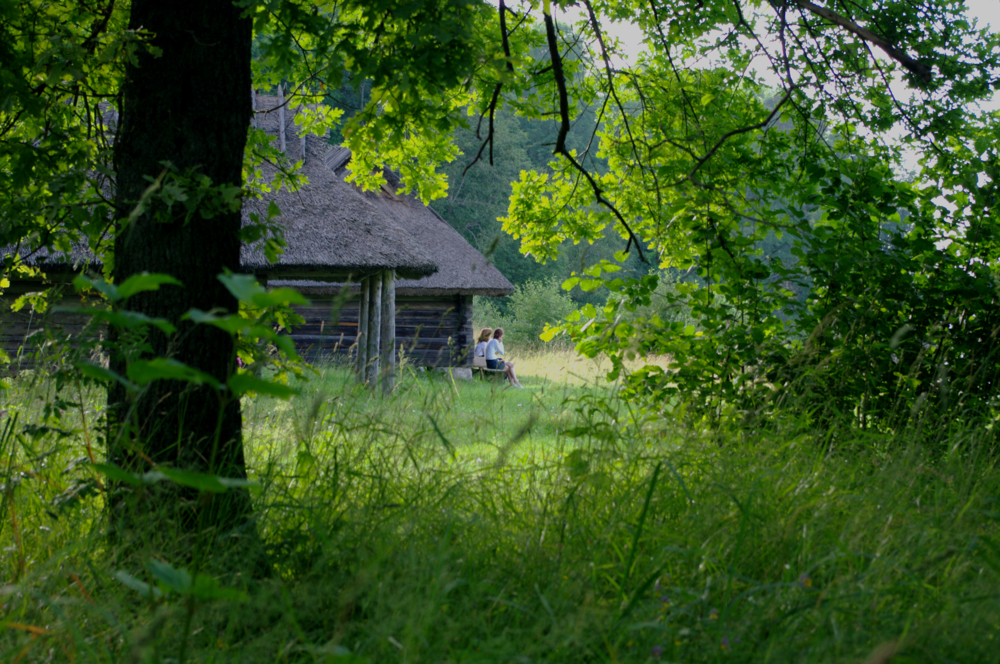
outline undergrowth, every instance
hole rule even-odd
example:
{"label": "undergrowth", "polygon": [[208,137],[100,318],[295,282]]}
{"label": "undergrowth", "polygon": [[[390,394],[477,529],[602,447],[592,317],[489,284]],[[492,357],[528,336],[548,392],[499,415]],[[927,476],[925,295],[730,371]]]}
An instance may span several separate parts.
{"label": "undergrowth", "polygon": [[749,662],[988,662],[1000,658],[1000,551],[997,547],[1000,481],[992,451],[977,431],[954,431],[945,452],[930,453],[906,438],[860,432],[839,436],[832,448],[825,433],[785,424],[755,431],[693,431],[664,421],[633,425],[627,408],[609,387],[532,379],[532,359],[519,368],[528,390],[505,389],[499,381],[454,382],[443,376],[408,376],[389,399],[370,395],[340,369],[327,369],[290,402],[259,397],[244,404],[247,453],[259,530],[267,548],[271,575],[252,579],[238,567],[212,572],[220,592],[201,596],[182,585],[188,564],[171,558],[170,548],[137,541],[140,554],[113,549],[104,533],[102,480],[90,464],[90,450],[99,455],[100,393],[52,394],[50,382],[23,377],[13,381],[0,421],[2,464],[0,662],[105,662]]}

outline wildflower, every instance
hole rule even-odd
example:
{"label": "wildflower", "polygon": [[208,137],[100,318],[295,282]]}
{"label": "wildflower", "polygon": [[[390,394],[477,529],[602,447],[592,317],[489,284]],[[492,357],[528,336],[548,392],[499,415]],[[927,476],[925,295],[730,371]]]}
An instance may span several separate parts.
{"label": "wildflower", "polygon": [[811,588],[813,584],[811,578],[804,572],[799,578],[798,583],[803,587],[807,588]]}
{"label": "wildflower", "polygon": [[721,649],[727,651],[730,649],[730,643],[727,637],[723,637],[721,640],[720,645]]}
{"label": "wildflower", "polygon": [[654,659],[659,659],[662,655],[662,650],[663,650],[661,646],[657,645],[652,648],[651,655]]}
{"label": "wildflower", "polygon": [[718,610],[714,608],[710,610],[709,616],[709,620],[718,620]]}

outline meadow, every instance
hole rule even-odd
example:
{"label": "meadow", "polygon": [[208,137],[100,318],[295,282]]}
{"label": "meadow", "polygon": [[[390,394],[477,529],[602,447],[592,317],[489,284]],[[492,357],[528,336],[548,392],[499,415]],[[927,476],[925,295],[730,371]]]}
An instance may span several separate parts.
{"label": "meadow", "polygon": [[[836,436],[789,421],[751,429],[706,428],[682,421],[640,419],[602,378],[601,365],[558,350],[521,357],[517,368],[526,390],[507,389],[499,380],[454,381],[444,374],[407,372],[391,397],[373,396],[340,367],[323,368],[289,401],[260,397],[244,400],[246,446],[258,529],[267,550],[270,573],[259,579],[243,573],[237,563],[222,568],[179,562],[161,540],[134,543],[130,551],[114,550],[105,534],[101,478],[90,462],[100,460],[101,393],[95,389],[55,391],[53,382],[26,375],[8,381],[0,411],[0,662],[766,662],[988,662],[1000,660],[1000,480],[985,431],[943,430],[932,448],[918,432],[888,436],[840,428]],[[213,592],[198,594],[182,581],[200,575]]]}

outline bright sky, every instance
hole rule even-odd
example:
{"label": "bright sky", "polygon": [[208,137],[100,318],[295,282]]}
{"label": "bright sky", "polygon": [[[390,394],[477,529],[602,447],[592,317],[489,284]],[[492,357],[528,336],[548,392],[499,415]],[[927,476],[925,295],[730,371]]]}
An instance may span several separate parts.
{"label": "bright sky", "polygon": [[[618,38],[626,60],[634,60],[645,48],[642,31],[632,23],[616,23],[603,26],[606,32]],[[977,28],[981,29],[988,26],[994,30],[1000,30],[1000,0],[965,0],[969,16],[976,20]],[[766,62],[761,55],[758,71],[765,82],[772,80],[775,87],[779,84],[778,79],[767,69]],[[895,95],[901,100],[909,98],[912,93],[899,79],[891,86]],[[585,16],[578,7],[569,7],[563,14],[562,19],[576,22]],[[984,110],[1000,110],[1000,92],[995,92],[992,101],[978,104]],[[916,153],[904,156],[904,162],[911,168],[916,168]],[[877,48],[872,48],[873,53],[881,59],[888,61],[889,57]],[[821,0],[819,0],[820,4],[826,4]],[[901,127],[897,132],[903,132]]]}
{"label": "bright sky", "polygon": [[[645,49],[641,30],[633,24],[625,23],[616,23],[604,26],[606,31],[620,40],[620,45],[625,54],[627,59],[633,59]],[[981,28],[989,26],[995,30],[1000,30],[1000,0],[965,0],[969,15],[977,20],[977,27]],[[578,7],[571,7],[564,12],[564,18],[575,22],[584,16]],[[1000,108],[1000,94],[994,96],[994,101],[984,106],[991,109]],[[878,56],[888,58],[878,49],[872,49]]]}

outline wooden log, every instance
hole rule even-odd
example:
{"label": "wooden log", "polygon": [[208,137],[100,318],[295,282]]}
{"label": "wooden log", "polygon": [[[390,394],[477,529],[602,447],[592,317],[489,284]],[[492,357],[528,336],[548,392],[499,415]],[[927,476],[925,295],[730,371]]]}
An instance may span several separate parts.
{"label": "wooden log", "polygon": [[365,382],[365,373],[368,362],[367,348],[368,340],[368,322],[369,296],[368,279],[362,279],[360,293],[360,314],[356,339],[355,344],[355,368],[356,380],[360,383]]}
{"label": "wooden log", "polygon": [[382,286],[381,319],[381,360],[383,368],[382,386],[384,395],[390,395],[394,391],[395,377],[395,276],[393,271],[388,270],[383,273]]}
{"label": "wooden log", "polygon": [[367,340],[367,356],[368,362],[366,374],[366,382],[373,390],[377,385],[379,374],[379,349],[381,321],[381,299],[382,273],[377,273],[369,278],[368,336]]}

